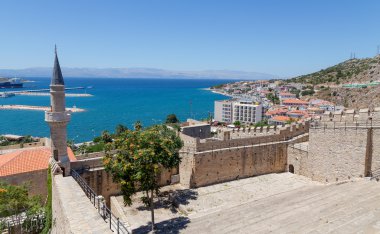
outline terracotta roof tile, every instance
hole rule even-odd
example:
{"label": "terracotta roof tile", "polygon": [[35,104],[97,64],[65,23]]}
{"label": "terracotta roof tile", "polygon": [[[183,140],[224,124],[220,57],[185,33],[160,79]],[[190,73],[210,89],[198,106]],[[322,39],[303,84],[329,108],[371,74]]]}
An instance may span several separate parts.
{"label": "terracotta roof tile", "polygon": [[286,116],[274,116],[272,119],[272,120],[277,121],[283,121],[283,122],[291,120],[290,119],[290,117]]}
{"label": "terracotta roof tile", "polygon": [[[20,150],[15,151],[7,154],[0,155],[0,176],[6,176],[10,175],[23,173],[40,170],[47,169],[49,164],[49,162],[51,155],[51,151],[49,147],[39,147],[37,148],[31,148]],[[68,156],[70,161],[72,162],[77,160],[72,150],[68,146]]]}
{"label": "terracotta roof tile", "polygon": [[50,150],[47,146],[42,148],[29,149],[23,150],[19,150],[8,154],[0,155],[0,176],[5,176],[40,170],[47,169],[48,167],[49,161],[51,154]]}
{"label": "terracotta roof tile", "polygon": [[287,99],[283,101],[283,104],[297,104],[302,105],[306,105],[310,104],[308,102],[297,99]]}

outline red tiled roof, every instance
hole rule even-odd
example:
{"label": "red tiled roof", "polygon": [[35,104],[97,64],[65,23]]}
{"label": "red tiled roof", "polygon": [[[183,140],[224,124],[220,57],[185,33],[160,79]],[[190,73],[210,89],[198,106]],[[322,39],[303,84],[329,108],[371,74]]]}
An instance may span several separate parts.
{"label": "red tiled roof", "polygon": [[274,116],[272,119],[272,120],[277,121],[283,122],[291,120],[290,119],[290,117],[286,116]]}
{"label": "red tiled roof", "polygon": [[283,96],[294,96],[294,97],[297,95],[287,92],[280,92],[280,94],[278,95]]}
{"label": "red tiled roof", "polygon": [[[36,148],[31,148],[20,150],[15,151],[4,155],[0,155],[0,176],[6,176],[15,174],[19,174],[28,172],[42,170],[47,169],[49,164],[49,160],[51,156],[51,151],[49,147],[40,147]],[[72,150],[68,146],[68,157],[71,162],[77,160]]]}
{"label": "red tiled roof", "polygon": [[70,147],[67,147],[68,159],[69,157],[70,162],[77,161],[76,157],[75,156],[75,155]]}
{"label": "red tiled roof", "polygon": [[10,153],[2,155],[0,155],[0,176],[4,176],[34,171],[46,169],[48,168],[49,160],[51,156],[50,148],[46,147],[41,148],[36,148],[32,149],[20,150]]}
{"label": "red tiled roof", "polygon": [[273,109],[275,110],[270,110],[265,113],[265,115],[269,116],[276,115],[284,114],[288,111],[284,109]]}
{"label": "red tiled roof", "polygon": [[283,104],[295,104],[302,105],[306,105],[310,104],[308,102],[297,99],[287,99],[283,101]]}
{"label": "red tiled roof", "polygon": [[289,114],[294,114],[292,113],[297,114],[307,114],[307,112],[303,110],[292,110],[287,113]]}

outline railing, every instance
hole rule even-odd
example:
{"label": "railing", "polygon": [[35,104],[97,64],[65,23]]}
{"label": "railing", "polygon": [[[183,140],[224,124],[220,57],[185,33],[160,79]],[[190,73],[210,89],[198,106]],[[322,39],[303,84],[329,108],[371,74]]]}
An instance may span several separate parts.
{"label": "railing", "polygon": [[380,126],[380,121],[378,120],[367,120],[357,121],[359,120],[351,121],[337,121],[331,120],[333,121],[313,121],[311,124],[310,128],[313,129],[328,129],[347,128],[352,128],[356,129],[361,128],[379,128]]}
{"label": "railing", "polygon": [[116,217],[106,205],[102,197],[97,196],[97,195],[93,190],[84,180],[79,174],[79,173],[72,169],[71,172],[72,177],[75,179],[91,202],[98,211],[98,212],[105,222],[107,222],[109,225],[110,230],[119,234],[120,233],[125,233],[129,234],[130,232],[129,231],[124,224],[120,221],[118,217]]}
{"label": "railing", "polygon": [[25,213],[22,214],[17,216],[16,216],[0,219],[0,233],[9,233],[7,234],[16,233],[39,233],[44,228],[45,222],[45,217],[44,213],[31,217],[27,217]]}

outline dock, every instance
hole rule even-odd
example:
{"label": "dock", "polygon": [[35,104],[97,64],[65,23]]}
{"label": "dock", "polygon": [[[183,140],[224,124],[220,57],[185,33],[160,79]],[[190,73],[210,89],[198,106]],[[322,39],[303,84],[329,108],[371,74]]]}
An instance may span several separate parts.
{"label": "dock", "polygon": [[[49,111],[51,108],[47,106],[38,106],[20,105],[0,105],[0,110],[25,110],[42,111]],[[86,110],[84,109],[79,108],[75,107],[71,107],[73,108],[66,108],[67,111],[76,112],[83,112]]]}

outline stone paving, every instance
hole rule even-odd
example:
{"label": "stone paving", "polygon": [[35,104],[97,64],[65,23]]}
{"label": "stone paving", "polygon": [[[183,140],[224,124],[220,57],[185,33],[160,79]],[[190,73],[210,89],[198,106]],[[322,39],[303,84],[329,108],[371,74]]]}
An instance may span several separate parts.
{"label": "stone paving", "polygon": [[71,177],[63,177],[59,175],[55,177],[56,186],[58,193],[54,196],[58,195],[60,200],[64,204],[63,208],[63,212],[70,227],[72,233],[84,234],[87,233],[99,234],[106,233],[113,233],[109,228],[109,224],[104,221],[98,213],[96,208],[92,205],[90,201],[76,181]]}
{"label": "stone paving", "polygon": [[[176,197],[180,207],[175,210],[169,205],[160,208],[156,215],[157,221],[158,233],[296,233],[380,233],[380,183],[366,178],[337,184],[324,185],[310,180],[305,177],[295,175],[288,173],[271,174],[189,190],[181,190],[182,196]],[[133,207],[126,207],[125,212],[127,218],[130,223],[140,220],[132,226],[136,233],[146,233],[149,229],[148,223],[150,219],[149,211],[139,211]],[[181,189],[179,186],[164,189]]]}

